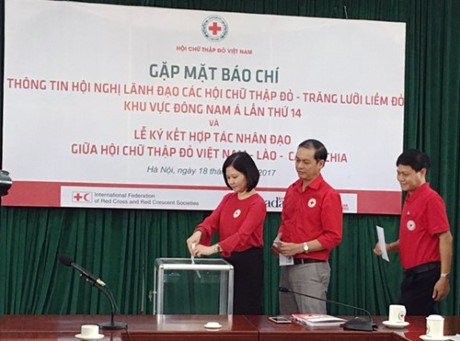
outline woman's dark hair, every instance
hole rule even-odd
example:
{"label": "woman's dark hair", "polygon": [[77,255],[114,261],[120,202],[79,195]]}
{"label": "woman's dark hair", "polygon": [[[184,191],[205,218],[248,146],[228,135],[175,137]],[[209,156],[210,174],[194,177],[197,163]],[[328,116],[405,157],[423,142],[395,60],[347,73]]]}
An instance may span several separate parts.
{"label": "woman's dark hair", "polygon": [[398,158],[396,162],[396,166],[402,165],[406,166],[410,166],[412,168],[417,172],[418,172],[424,168],[428,170],[431,165],[430,159],[428,155],[421,151],[414,149],[408,149],[401,154]]}
{"label": "woman's dark hair", "polygon": [[257,186],[259,180],[260,174],[258,169],[255,163],[251,157],[247,152],[235,152],[226,159],[223,165],[222,170],[223,175],[226,186],[231,189],[231,187],[228,183],[226,175],[226,170],[230,165],[236,170],[241,173],[245,175],[247,183],[247,193],[253,189]]}

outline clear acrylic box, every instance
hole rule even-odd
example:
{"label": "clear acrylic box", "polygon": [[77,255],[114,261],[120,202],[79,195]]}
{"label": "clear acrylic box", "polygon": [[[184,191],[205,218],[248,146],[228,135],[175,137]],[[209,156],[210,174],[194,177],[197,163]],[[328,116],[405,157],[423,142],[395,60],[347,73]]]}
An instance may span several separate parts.
{"label": "clear acrylic box", "polygon": [[192,262],[192,258],[157,258],[155,262],[153,300],[153,314],[200,314],[205,315],[210,314],[229,315],[233,315],[233,292],[234,270],[232,265],[223,259],[213,258],[195,258]]}

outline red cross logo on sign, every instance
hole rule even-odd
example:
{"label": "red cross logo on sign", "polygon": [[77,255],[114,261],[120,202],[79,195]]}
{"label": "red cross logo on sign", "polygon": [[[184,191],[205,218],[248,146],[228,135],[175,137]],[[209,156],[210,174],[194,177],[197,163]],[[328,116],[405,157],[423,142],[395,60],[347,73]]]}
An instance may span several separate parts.
{"label": "red cross logo on sign", "polygon": [[204,19],[202,23],[202,32],[205,37],[209,40],[214,41],[218,41],[222,40],[227,36],[228,32],[228,25],[225,20],[221,17],[217,16],[211,16]]}

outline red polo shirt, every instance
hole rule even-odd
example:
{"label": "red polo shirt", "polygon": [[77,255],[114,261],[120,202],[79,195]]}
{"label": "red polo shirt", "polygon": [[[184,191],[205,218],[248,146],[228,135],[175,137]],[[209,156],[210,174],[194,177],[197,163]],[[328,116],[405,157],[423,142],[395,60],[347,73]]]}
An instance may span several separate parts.
{"label": "red polo shirt", "polygon": [[302,189],[302,180],[300,179],[295,182],[288,188],[283,202],[282,219],[281,225],[278,232],[282,234],[281,240],[285,242],[301,243],[317,239],[325,249],[320,251],[295,256],[301,258],[309,258],[328,261],[330,251],[342,241],[342,230],[343,220],[341,199],[339,194],[319,175],[315,180],[306,187],[304,191]]}
{"label": "red polo shirt", "polygon": [[411,268],[418,265],[430,262],[440,261],[439,239],[438,235],[449,230],[449,225],[445,205],[443,200],[437,192],[430,188],[429,183],[425,183],[412,193],[407,195],[405,201],[401,215],[399,235],[399,247],[401,264],[404,269]]}
{"label": "red polo shirt", "polygon": [[202,231],[201,243],[204,245],[209,245],[212,234],[219,232],[219,244],[223,251],[222,253],[224,257],[229,257],[233,251],[239,252],[247,250],[253,247],[263,247],[263,229],[266,212],[266,207],[264,199],[257,193],[243,200],[238,199],[237,193],[233,193],[226,194],[216,209],[200,224],[195,228]]}

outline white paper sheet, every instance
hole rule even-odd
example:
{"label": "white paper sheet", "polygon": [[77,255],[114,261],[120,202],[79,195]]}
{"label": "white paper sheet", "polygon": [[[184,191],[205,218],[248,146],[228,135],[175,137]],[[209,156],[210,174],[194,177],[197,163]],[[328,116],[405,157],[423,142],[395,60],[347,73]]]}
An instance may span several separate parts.
{"label": "white paper sheet", "polygon": [[376,230],[378,238],[378,242],[381,250],[382,252],[381,257],[382,255],[382,259],[387,260],[385,261],[390,262],[386,248],[386,246],[384,230],[382,227],[378,226],[376,226]]}
{"label": "white paper sheet", "polygon": [[282,266],[289,266],[294,264],[294,260],[292,256],[285,256],[281,254],[279,254],[279,265]]}

